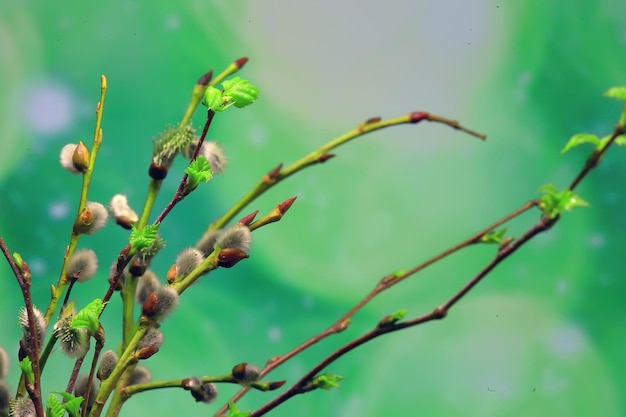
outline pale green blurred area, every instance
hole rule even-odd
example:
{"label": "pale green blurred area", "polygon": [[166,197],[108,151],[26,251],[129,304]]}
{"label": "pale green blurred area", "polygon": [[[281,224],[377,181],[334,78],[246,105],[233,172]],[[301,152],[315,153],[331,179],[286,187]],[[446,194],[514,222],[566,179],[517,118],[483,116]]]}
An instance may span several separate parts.
{"label": "pale green blurred area", "polygon": [[[267,212],[277,203],[295,195],[298,199],[283,221],[254,233],[251,258],[229,270],[214,271],[184,295],[180,308],[163,325],[165,345],[147,364],[156,379],[227,373],[239,361],[261,364],[316,334],[356,303],[384,274],[411,267],[468,236],[537,195],[538,186],[547,182],[566,187],[586,158],[585,150],[577,149],[560,158],[559,151],[572,134],[583,131],[603,135],[612,130],[620,105],[600,96],[610,85],[626,85],[626,5],[618,0],[571,2],[565,7],[538,1],[285,2],[287,1],[76,2],[5,1],[0,4],[0,233],[13,251],[20,252],[33,271],[36,304],[43,309],[48,301],[48,286],[57,279],[81,183],[58,167],[58,151],[67,141],[91,141],[100,74],[107,74],[109,91],[103,118],[104,138],[89,199],[105,202],[121,191],[138,210],[145,198],[151,138],[181,118],[193,82],[210,67],[218,71],[239,56],[251,57],[241,74],[261,87],[261,99],[251,108],[217,115],[209,136],[222,144],[231,161],[227,172],[190,196],[161,227],[168,245],[153,266],[161,279],[181,248],[195,244],[205,227],[279,162],[290,163],[371,116],[394,117],[417,109],[456,119],[490,136],[485,142],[437,125],[404,126],[368,135],[336,151],[337,157],[287,180],[245,210]],[[615,149],[578,190],[593,207],[565,215],[557,226],[501,265],[443,321],[383,337],[338,361],[328,370],[346,377],[340,390],[300,395],[269,415],[314,416],[458,415],[469,416],[617,416],[626,414],[625,375],[626,314],[623,249],[626,233],[623,149]],[[495,248],[474,246],[383,294],[354,318],[351,328],[289,362],[269,377],[292,382],[332,350],[370,329],[383,316],[404,307],[413,318],[441,304],[493,257]],[[219,406],[198,404],[183,391],[153,391],[128,401],[121,415],[211,415]],[[102,269],[98,277],[73,292],[80,305],[104,293],[107,270],[126,240],[127,233],[112,224],[100,233],[83,239],[80,246],[97,249]],[[7,266],[2,266],[0,284],[0,344],[12,353],[19,337],[15,319],[21,296]],[[56,352],[47,371],[46,390],[64,388],[71,363]],[[115,297],[103,321],[112,348],[119,342],[119,300]],[[157,206],[160,210],[172,194],[183,168],[181,159],[164,184]],[[274,397],[272,393],[252,392],[240,405],[250,410]],[[517,237],[538,218],[534,212],[513,223],[508,233]],[[222,404],[235,387],[223,386],[218,404]],[[14,387],[18,376],[15,363],[10,376]],[[200,127],[204,116],[200,110],[194,121]]]}

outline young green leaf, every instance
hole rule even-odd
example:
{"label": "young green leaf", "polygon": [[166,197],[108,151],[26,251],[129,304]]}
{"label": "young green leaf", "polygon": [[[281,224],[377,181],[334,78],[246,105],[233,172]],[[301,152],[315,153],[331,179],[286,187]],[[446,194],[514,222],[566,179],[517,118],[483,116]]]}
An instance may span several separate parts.
{"label": "young green leaf", "polygon": [[616,86],[608,89],[604,94],[606,97],[615,98],[626,102],[626,86]]}
{"label": "young green leaf", "polygon": [[234,402],[230,400],[229,405],[229,412],[228,417],[247,417],[252,413],[248,412],[244,412],[238,409]]}
{"label": "young green leaf", "polygon": [[505,233],[506,233],[507,228],[503,228],[496,231],[494,231],[484,234],[479,240],[480,243],[491,244],[501,244]]}
{"label": "young green leaf", "polygon": [[312,380],[308,385],[311,387],[318,388],[325,390],[329,390],[335,388],[339,388],[339,382],[345,377],[329,373],[325,373],[319,375]]}
{"label": "young green leaf", "polygon": [[63,417],[65,410],[62,403],[60,401],[55,395],[51,393],[48,398],[46,416],[53,417]]}
{"label": "young green leaf", "polygon": [[561,151],[561,155],[565,154],[568,151],[573,148],[585,143],[590,143],[597,148],[601,141],[596,135],[584,133],[576,134],[570,138],[565,146]]}
{"label": "young green leaf", "polygon": [[397,311],[390,315],[383,317],[379,322],[377,327],[381,328],[392,325],[396,323],[404,318],[408,310],[406,309],[402,309]]}
{"label": "young green leaf", "polygon": [[58,392],[54,391],[51,395],[54,394],[58,395],[62,397],[64,401],[63,403],[63,407],[72,417],[76,417],[80,416],[80,406],[83,400],[83,397],[77,397],[69,393],[65,392]]}
{"label": "young green leaf", "polygon": [[103,309],[104,305],[101,299],[95,299],[84,308],[77,313],[72,319],[71,328],[87,328],[92,335],[96,334],[98,330],[99,326],[99,316]]}
{"label": "young green leaf", "polygon": [[225,104],[225,102],[222,91],[219,90],[213,86],[209,86],[205,91],[202,102],[210,110],[215,112],[224,110],[228,107]]}
{"label": "young green leaf", "polygon": [[154,242],[157,237],[159,225],[149,225],[145,226],[142,230],[138,230],[133,224],[129,240],[129,242],[133,251],[141,251],[150,247]]}
{"label": "young green leaf", "polygon": [[250,81],[237,76],[230,80],[227,80],[222,83],[224,90],[224,98],[228,100],[231,104],[238,108],[243,108],[255,102],[258,97],[259,91],[258,87],[251,84]]}
{"label": "young green leaf", "polygon": [[198,155],[198,157],[193,161],[189,165],[186,169],[184,173],[188,174],[187,183],[185,187],[186,191],[190,191],[194,189],[198,186],[200,182],[208,182],[212,177],[212,172],[210,164],[206,158],[206,157],[202,155]]}
{"label": "young green leaf", "polygon": [[22,361],[20,361],[19,365],[22,371],[30,383],[33,383],[34,379],[34,375],[31,361],[29,357],[25,357]]}
{"label": "young green leaf", "polygon": [[554,219],[564,211],[570,211],[577,207],[587,207],[590,205],[576,193],[571,190],[567,189],[557,192],[553,184],[547,184],[540,187],[540,192],[544,194],[540,198],[539,208],[551,219]]}

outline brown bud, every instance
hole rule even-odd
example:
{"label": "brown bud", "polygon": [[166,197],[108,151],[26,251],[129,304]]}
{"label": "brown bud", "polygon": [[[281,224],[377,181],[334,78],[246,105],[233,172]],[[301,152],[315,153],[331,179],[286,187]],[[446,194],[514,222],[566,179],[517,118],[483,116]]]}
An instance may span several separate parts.
{"label": "brown bud", "polygon": [[283,386],[286,382],[286,380],[282,380],[280,381],[274,381],[269,383],[268,389],[269,391],[277,389]]}
{"label": "brown bud", "polygon": [[197,82],[197,85],[206,86],[209,84],[212,78],[213,72],[213,70],[211,69],[200,77]]}
{"label": "brown bud", "polygon": [[413,123],[417,123],[429,118],[430,114],[426,112],[412,112],[409,116],[410,122]]}
{"label": "brown bud", "polygon": [[170,283],[170,284],[175,282],[177,278],[176,268],[176,264],[173,264],[169,269],[166,275],[167,282]]}
{"label": "brown bud", "polygon": [[129,267],[129,272],[132,277],[138,277],[143,276],[147,268],[147,266],[144,260],[145,259],[143,259],[139,257],[135,257]]}
{"label": "brown bud", "polygon": [[72,157],[72,162],[75,167],[78,171],[82,173],[86,172],[89,166],[90,154],[88,149],[82,141],[79,142],[74,151]]}
{"label": "brown bud", "polygon": [[159,299],[157,293],[153,291],[148,297],[144,303],[142,309],[142,314],[147,317],[153,317],[156,315]]}
{"label": "brown bud", "polygon": [[93,214],[90,208],[86,205],[77,217],[74,223],[73,228],[73,234],[81,234],[85,232],[93,222]]}
{"label": "brown bud", "polygon": [[263,182],[267,183],[268,184],[274,184],[277,180],[281,170],[283,166],[283,163],[280,163],[280,164],[268,172],[263,178]]}
{"label": "brown bud", "polygon": [[281,215],[284,215],[294,202],[296,200],[297,196],[288,199],[278,205],[278,209]]}
{"label": "brown bud", "polygon": [[127,230],[131,230],[134,223],[134,221],[124,216],[120,216],[115,218],[118,225]]}
{"label": "brown bud", "polygon": [[259,210],[255,210],[255,211],[245,216],[241,219],[237,222],[242,225],[246,226],[250,225],[256,216],[258,214]]}
{"label": "brown bud", "polygon": [[250,257],[247,253],[237,248],[225,248],[220,251],[218,258],[218,266],[225,268],[230,268],[235,265],[241,260]]}
{"label": "brown bud", "polygon": [[166,177],[168,172],[168,168],[164,166],[158,165],[153,162],[152,162],[149,168],[149,169],[148,173],[151,178],[158,181],[162,180]]}
{"label": "brown bud", "polygon": [[139,350],[136,355],[137,359],[142,360],[148,359],[159,351],[159,348],[155,346],[148,346],[150,347],[146,347]]}
{"label": "brown bud", "polygon": [[248,62],[248,57],[242,57],[238,59],[234,62],[234,63],[237,68],[240,69]]}
{"label": "brown bud", "polygon": [[186,378],[182,380],[182,388],[186,390],[198,389],[201,385],[202,383],[199,378],[195,377],[190,377],[192,378]]}
{"label": "brown bud", "polygon": [[334,154],[327,153],[322,155],[316,160],[320,163],[323,163],[332,158],[335,157],[335,154]]}
{"label": "brown bud", "polygon": [[377,116],[369,118],[362,123],[366,125],[369,124],[376,123],[381,121],[381,117],[380,116]]}

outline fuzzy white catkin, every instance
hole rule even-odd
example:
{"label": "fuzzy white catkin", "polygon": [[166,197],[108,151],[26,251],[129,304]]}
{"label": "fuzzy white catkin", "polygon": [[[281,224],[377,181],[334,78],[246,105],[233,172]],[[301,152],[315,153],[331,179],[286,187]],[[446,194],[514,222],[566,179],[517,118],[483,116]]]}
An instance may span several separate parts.
{"label": "fuzzy white catkin", "polygon": [[251,233],[247,226],[237,223],[232,226],[222,231],[216,239],[215,246],[218,246],[223,249],[226,248],[236,248],[245,252],[249,252],[251,241]]}
{"label": "fuzzy white catkin", "polygon": [[207,160],[210,164],[212,173],[215,175],[219,174],[223,172],[226,166],[228,161],[222,149],[216,142],[212,141],[205,141],[202,145],[199,153],[203,155]]}
{"label": "fuzzy white catkin", "polygon": [[202,237],[196,245],[196,249],[200,250],[206,256],[210,255],[213,251],[217,239],[221,233],[221,230],[213,230],[208,233],[203,235]]}
{"label": "fuzzy white catkin", "polygon": [[36,413],[34,404],[28,396],[24,396],[19,398],[10,400],[9,408],[10,412],[9,413],[11,417],[35,417]]}
{"label": "fuzzy white catkin", "polygon": [[60,153],[60,162],[61,166],[69,172],[75,174],[79,174],[81,173],[74,164],[73,159],[73,155],[78,145],[69,143],[65,145],[62,149]]}
{"label": "fuzzy white catkin", "polygon": [[176,262],[176,273],[177,277],[184,277],[188,275],[197,267],[203,262],[204,258],[203,253],[199,250],[195,248],[187,248],[182,251],[177,257]]}
{"label": "fuzzy white catkin", "polygon": [[1,414],[6,411],[9,407],[10,403],[11,393],[10,387],[8,385],[5,381],[0,380],[0,414]]}
{"label": "fuzzy white catkin", "polygon": [[119,359],[116,353],[112,350],[106,350],[102,355],[99,366],[97,374],[98,378],[102,381],[106,380],[111,374],[117,363]]}
{"label": "fuzzy white catkin", "polygon": [[[42,313],[37,308],[33,306],[34,319],[37,336],[38,345],[40,349],[43,347],[45,337],[45,333],[47,324],[45,319]],[[27,309],[23,306],[20,310],[18,317],[18,324],[22,330],[23,336],[24,341],[26,342],[26,346],[28,347],[32,346],[32,335],[29,324]]]}
{"label": "fuzzy white catkin", "polygon": [[151,293],[156,292],[160,286],[160,282],[152,270],[147,270],[138,280],[135,295],[135,300],[138,305],[143,305]]}
{"label": "fuzzy white catkin", "polygon": [[133,371],[129,379],[128,383],[129,385],[140,384],[149,382],[152,378],[151,372],[147,368],[143,366],[139,365]]}
{"label": "fuzzy white catkin", "polygon": [[96,273],[98,266],[98,260],[94,251],[89,249],[79,249],[73,253],[67,264],[66,271],[66,276],[70,278],[77,277],[77,282],[82,283],[92,278]]}
{"label": "fuzzy white catkin", "polygon": [[[76,380],[74,391],[74,396],[84,396],[86,393],[87,387],[89,380],[89,374],[80,374]],[[95,401],[98,385],[96,381],[92,380],[91,382],[90,393],[88,401],[88,407],[91,407]]]}
{"label": "fuzzy white catkin", "polygon": [[150,347],[154,347],[158,348],[162,345],[163,341],[163,335],[161,331],[155,328],[150,328],[139,342],[138,341],[137,348],[140,349]]}
{"label": "fuzzy white catkin", "polygon": [[122,217],[127,219],[133,223],[138,221],[138,216],[136,212],[130,208],[126,195],[122,194],[117,194],[112,197],[110,204],[110,210],[113,217],[118,218]]}
{"label": "fuzzy white catkin", "polygon": [[171,314],[179,302],[179,295],[177,291],[169,285],[165,285],[160,287],[157,292],[158,301],[156,310],[156,314],[161,320]]}
{"label": "fuzzy white catkin", "polygon": [[103,227],[106,223],[108,216],[108,212],[106,208],[101,203],[95,202],[87,202],[86,206],[91,210],[93,218],[92,224],[85,229],[84,233],[91,235]]}

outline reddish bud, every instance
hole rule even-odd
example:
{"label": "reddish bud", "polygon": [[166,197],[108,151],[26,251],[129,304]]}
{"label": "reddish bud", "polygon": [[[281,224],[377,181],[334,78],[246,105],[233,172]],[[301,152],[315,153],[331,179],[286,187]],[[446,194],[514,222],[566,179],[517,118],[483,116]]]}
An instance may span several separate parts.
{"label": "reddish bud", "polygon": [[148,297],[144,303],[142,309],[142,314],[147,317],[153,317],[156,315],[157,309],[159,302],[159,298],[156,292],[152,292]]}
{"label": "reddish bud", "polygon": [[234,62],[234,63],[237,68],[240,69],[248,62],[248,57],[242,57],[238,59]]}
{"label": "reddish bud", "polygon": [[241,260],[250,257],[247,253],[237,248],[225,248],[220,251],[218,258],[218,266],[225,268],[230,268],[235,265]]}
{"label": "reddish bud", "polygon": [[288,199],[278,205],[278,209],[281,214],[282,215],[283,215],[287,212],[294,202],[296,200],[297,196]]}
{"label": "reddish bud", "polygon": [[134,277],[138,277],[143,276],[147,268],[147,266],[144,260],[139,257],[135,257],[129,267],[129,271],[130,275]]}
{"label": "reddish bud", "polygon": [[198,389],[202,383],[199,378],[195,377],[190,377],[192,378],[186,378],[182,380],[182,388],[186,390],[194,389]]}
{"label": "reddish bud", "polygon": [[149,168],[148,173],[151,178],[158,181],[162,180],[166,177],[168,172],[168,168],[164,166],[158,165],[153,162],[152,162]]}
{"label": "reddish bud", "polygon": [[206,86],[209,84],[212,78],[213,72],[213,70],[211,69],[200,77],[197,82],[197,85]]}
{"label": "reddish bud", "polygon": [[334,154],[327,153],[322,155],[316,160],[320,163],[323,163],[332,158],[335,157],[335,154]]}
{"label": "reddish bud", "polygon": [[176,268],[176,264],[173,264],[169,269],[166,275],[166,278],[168,282],[170,284],[175,282],[177,277]]}
{"label": "reddish bud", "polygon": [[362,123],[365,125],[379,122],[381,121],[381,117],[377,116],[369,118]]}
{"label": "reddish bud", "polygon": [[276,182],[284,163],[280,163],[280,164],[270,171],[264,176],[263,181],[269,184],[272,184]]}
{"label": "reddish bud", "polygon": [[250,225],[258,213],[260,211],[258,210],[255,211],[245,216],[238,221],[239,224],[246,226]]}
{"label": "reddish bud", "polygon": [[412,123],[417,123],[429,118],[430,114],[426,112],[412,112],[409,116],[409,121]]}
{"label": "reddish bud", "polygon": [[282,380],[280,381],[274,381],[269,383],[268,388],[269,391],[277,389],[283,386],[286,382],[286,380]]}
{"label": "reddish bud", "polygon": [[136,355],[137,359],[142,360],[148,359],[159,351],[159,348],[155,346],[148,346],[150,347],[146,347],[139,350]]}

